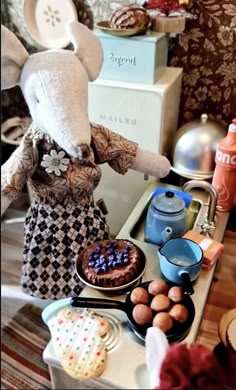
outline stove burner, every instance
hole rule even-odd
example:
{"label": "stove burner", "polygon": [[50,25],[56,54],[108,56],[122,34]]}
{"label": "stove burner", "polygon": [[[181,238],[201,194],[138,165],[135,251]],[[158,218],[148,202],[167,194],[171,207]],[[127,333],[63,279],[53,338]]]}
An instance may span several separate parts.
{"label": "stove burner", "polygon": [[[110,327],[109,326],[109,330],[103,338],[104,341],[106,345],[108,353],[112,352],[112,351],[118,347],[121,341],[122,333],[122,327],[118,319],[114,316],[106,312],[101,311],[95,313],[100,315],[100,316],[105,318],[109,323]],[[90,313],[94,313],[94,311],[90,311]]]}

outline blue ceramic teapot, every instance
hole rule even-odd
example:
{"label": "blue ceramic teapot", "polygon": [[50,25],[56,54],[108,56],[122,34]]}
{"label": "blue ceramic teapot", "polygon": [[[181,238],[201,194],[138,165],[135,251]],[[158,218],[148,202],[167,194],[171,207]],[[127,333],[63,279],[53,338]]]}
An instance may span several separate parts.
{"label": "blue ceramic teapot", "polygon": [[161,245],[171,238],[175,238],[180,237],[186,232],[186,210],[184,201],[180,197],[176,195],[171,191],[167,191],[160,195],[155,196],[152,200],[149,206],[146,219],[144,231],[146,241],[157,245]]}

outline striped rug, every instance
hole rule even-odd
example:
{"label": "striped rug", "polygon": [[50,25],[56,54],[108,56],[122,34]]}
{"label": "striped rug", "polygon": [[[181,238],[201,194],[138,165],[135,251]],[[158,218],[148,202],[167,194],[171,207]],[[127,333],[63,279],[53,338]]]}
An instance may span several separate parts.
{"label": "striped rug", "polygon": [[1,389],[31,390],[42,389],[52,389],[48,368],[42,358],[42,353],[50,338],[50,334],[48,329],[41,319],[41,309],[31,304],[27,304],[22,307],[2,330],[1,347],[2,351],[1,356]]}

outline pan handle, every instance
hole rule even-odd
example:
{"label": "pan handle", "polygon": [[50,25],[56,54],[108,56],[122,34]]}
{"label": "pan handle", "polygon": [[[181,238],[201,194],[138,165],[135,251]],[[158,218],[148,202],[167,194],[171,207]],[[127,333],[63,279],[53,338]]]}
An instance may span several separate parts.
{"label": "pan handle", "polygon": [[71,307],[91,308],[104,309],[114,309],[121,310],[125,312],[127,311],[126,304],[123,302],[109,299],[105,299],[101,298],[102,299],[92,298],[72,297],[70,303]]}
{"label": "pan handle", "polygon": [[184,294],[191,295],[195,292],[194,291],[190,278],[189,274],[186,272],[182,272],[180,276],[181,276],[183,289],[184,290]]}

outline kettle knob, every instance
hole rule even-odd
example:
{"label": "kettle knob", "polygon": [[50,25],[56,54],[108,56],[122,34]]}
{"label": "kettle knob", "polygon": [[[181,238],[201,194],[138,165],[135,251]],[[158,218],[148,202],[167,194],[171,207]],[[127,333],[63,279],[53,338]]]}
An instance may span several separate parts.
{"label": "kettle knob", "polygon": [[167,191],[165,194],[165,196],[169,198],[172,198],[176,195],[171,191]]}

